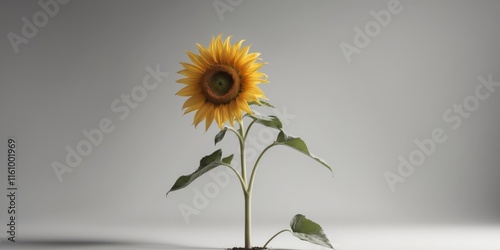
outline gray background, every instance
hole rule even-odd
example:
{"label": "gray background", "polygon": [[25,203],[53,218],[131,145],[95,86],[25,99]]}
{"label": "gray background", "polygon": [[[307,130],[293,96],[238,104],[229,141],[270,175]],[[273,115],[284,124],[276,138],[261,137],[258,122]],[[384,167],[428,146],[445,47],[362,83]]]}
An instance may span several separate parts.
{"label": "gray background", "polygon": [[[19,238],[124,238],[140,238],[140,233],[168,230],[157,238],[176,239],[173,229],[184,232],[213,225],[231,225],[243,229],[243,198],[237,178],[233,175],[228,186],[220,189],[208,205],[186,223],[179,210],[179,204],[192,205],[195,189],[200,190],[214,182],[208,174],[183,190],[164,196],[178,176],[194,171],[200,158],[216,150],[212,140],[219,129],[214,125],[205,133],[203,123],[196,130],[192,125],[193,114],[182,115],[183,98],[174,95],[183,86],[176,83],[181,61],[189,62],[185,50],[196,51],[195,42],[207,45],[214,34],[233,35],[232,43],[242,39],[269,64],[260,70],[268,75],[271,83],[260,86],[278,111],[258,109],[287,119],[286,131],[303,138],[313,153],[333,165],[335,177],[314,161],[288,148],[274,148],[264,157],[256,179],[253,202],[253,222],[256,227],[270,225],[271,231],[284,227],[295,213],[303,213],[322,224],[341,225],[498,225],[500,221],[500,153],[500,91],[493,92],[455,131],[443,118],[444,112],[474,93],[480,75],[500,82],[500,14],[500,1],[401,1],[402,12],[392,16],[391,20],[349,64],[338,46],[343,42],[353,44],[356,26],[362,28],[375,18],[369,12],[387,9],[388,1],[232,1],[231,10],[218,15],[212,1],[74,1],[59,6],[59,12],[15,53],[7,37],[9,31],[21,35],[22,17],[30,18],[43,9],[34,1],[2,1],[0,9],[0,78],[1,220],[6,221],[6,140],[12,136],[18,140]],[[386,171],[397,172],[399,154],[406,158],[417,148],[413,140],[429,138],[434,128],[442,128],[448,138],[392,193],[384,176]],[[51,165],[55,160],[64,164],[67,145],[73,148],[86,137],[80,131],[95,129],[103,118],[110,119],[115,127],[88,156],[59,182]],[[157,67],[170,74],[123,120],[110,108],[113,101],[132,91],[148,73],[145,67]],[[226,154],[237,152],[236,138],[229,134],[220,145]],[[257,139],[269,131],[255,125],[253,132]]]}

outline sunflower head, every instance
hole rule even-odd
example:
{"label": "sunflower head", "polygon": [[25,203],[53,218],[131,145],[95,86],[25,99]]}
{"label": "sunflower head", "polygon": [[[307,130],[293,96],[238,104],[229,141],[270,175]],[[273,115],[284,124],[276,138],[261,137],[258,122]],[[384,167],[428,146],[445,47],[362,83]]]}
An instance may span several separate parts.
{"label": "sunflower head", "polygon": [[230,36],[223,41],[220,34],[216,37],[213,37],[208,48],[196,43],[199,53],[198,55],[187,50],[187,54],[193,63],[180,63],[185,68],[178,72],[186,77],[178,80],[176,82],[187,85],[175,95],[190,97],[185,102],[182,108],[185,109],[184,114],[194,111],[196,111],[193,123],[195,127],[204,119],[207,131],[214,119],[221,129],[228,120],[233,127],[235,120],[241,121],[243,112],[253,114],[248,103],[253,102],[260,103],[260,99],[267,99],[258,84],[268,82],[266,75],[258,71],[265,63],[260,61],[258,57],[260,53],[249,53],[249,46],[242,47],[244,39],[232,45],[230,44]]}

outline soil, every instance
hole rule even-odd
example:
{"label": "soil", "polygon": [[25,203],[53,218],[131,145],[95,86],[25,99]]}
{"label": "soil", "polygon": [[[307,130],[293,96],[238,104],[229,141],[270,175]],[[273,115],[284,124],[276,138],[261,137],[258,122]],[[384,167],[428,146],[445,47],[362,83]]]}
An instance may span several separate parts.
{"label": "soil", "polygon": [[263,250],[268,248],[258,247],[253,247],[250,249],[249,249],[242,247],[234,247],[227,250]]}

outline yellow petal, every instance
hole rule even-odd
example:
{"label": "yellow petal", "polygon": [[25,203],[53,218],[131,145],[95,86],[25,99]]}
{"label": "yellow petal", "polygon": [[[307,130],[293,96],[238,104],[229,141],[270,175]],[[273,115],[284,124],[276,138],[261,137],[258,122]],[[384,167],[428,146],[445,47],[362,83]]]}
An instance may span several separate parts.
{"label": "yellow petal", "polygon": [[176,95],[183,96],[192,96],[196,94],[201,93],[201,89],[199,85],[195,85],[193,84],[185,87],[176,93]]}
{"label": "yellow petal", "polygon": [[187,54],[191,60],[196,66],[200,68],[205,69],[209,66],[208,65],[199,55],[192,53],[194,52],[186,51]]}
{"label": "yellow petal", "polygon": [[228,36],[225,40],[223,44],[222,43],[221,56],[220,60],[221,59],[220,63],[228,64],[230,53],[231,52],[230,49],[231,49],[230,40],[231,36]]}
{"label": "yellow petal", "polygon": [[217,42],[221,40],[221,34],[220,34],[216,37],[212,36],[212,39],[209,45],[209,50],[214,51],[216,50],[216,44],[219,43]]}
{"label": "yellow petal", "polygon": [[239,95],[237,99],[236,100],[236,101],[238,105],[238,108],[247,113],[252,114],[253,114],[253,113],[249,106],[247,102],[243,97],[242,99]]}
{"label": "yellow petal", "polygon": [[242,44],[245,40],[240,40],[239,42],[233,45],[229,54],[229,59],[228,63],[231,65],[235,65],[235,61],[237,54],[239,51]]}
{"label": "yellow petal", "polygon": [[254,79],[257,80],[267,80],[268,78],[268,76],[267,75],[262,73],[258,71],[256,71],[252,73],[247,75],[247,79],[254,80]]}
{"label": "yellow petal", "polygon": [[231,126],[234,126],[234,117],[231,112],[230,110],[230,106],[228,105],[223,105],[223,111],[225,116],[225,120],[230,122]]}
{"label": "yellow petal", "polygon": [[210,45],[210,52],[212,53],[216,63],[221,63],[221,59],[222,45],[221,34],[220,34],[214,39],[212,39],[212,41]]}
{"label": "yellow petal", "polygon": [[269,81],[260,79],[256,78],[258,79],[252,79],[244,78],[246,79],[242,81],[243,86],[244,85],[250,85],[255,86],[261,83],[266,83]]}
{"label": "yellow petal", "polygon": [[213,104],[212,103],[208,103],[205,105],[209,106],[206,117],[205,123],[206,131],[210,127],[214,119],[214,109],[215,109]]}
{"label": "yellow petal", "polygon": [[240,92],[240,97],[248,102],[255,101],[257,101],[259,97],[260,96],[257,96],[253,94],[246,92],[242,92],[241,94]]}
{"label": "yellow petal", "polygon": [[197,73],[202,73],[204,72],[203,68],[187,63],[181,62],[181,66],[182,64],[185,68],[186,69],[192,72]]}
{"label": "yellow petal", "polygon": [[196,94],[187,99],[186,101],[182,107],[182,109],[192,107],[197,107],[197,109],[199,108],[205,103],[206,99],[202,94]]}
{"label": "yellow petal", "polygon": [[185,69],[179,71],[176,73],[178,73],[190,78],[201,78],[203,74],[199,72],[195,72]]}
{"label": "yellow petal", "polygon": [[239,110],[237,102],[236,100],[231,102],[230,101],[229,108],[234,117],[239,121],[241,121],[242,117],[242,113],[240,109]]}
{"label": "yellow petal", "polygon": [[196,128],[197,126],[202,120],[206,118],[207,114],[207,112],[209,109],[210,108],[209,105],[203,105],[196,113],[194,117],[194,121],[193,123]]}
{"label": "yellow petal", "polygon": [[262,63],[255,63],[251,64],[247,70],[247,73],[251,74],[253,73],[264,65],[266,64],[264,63],[260,62]]}
{"label": "yellow petal", "polygon": [[239,68],[241,68],[242,62],[242,60],[247,53],[248,53],[250,46],[245,46],[238,52],[235,58],[235,65]]}
{"label": "yellow petal", "polygon": [[223,110],[222,105],[221,105],[216,108],[216,118],[219,128],[222,128],[226,120],[225,117]]}
{"label": "yellow petal", "polygon": [[247,55],[242,59],[242,63],[248,63],[246,62],[251,61],[253,62],[257,59],[260,54],[261,53],[251,53]]}
{"label": "yellow petal", "polygon": [[189,85],[199,85],[201,81],[201,78],[184,78],[176,80],[176,82]]}
{"label": "yellow petal", "polygon": [[198,44],[196,44],[200,53],[200,57],[207,63],[205,64],[211,65],[215,64],[215,61],[213,57],[206,48],[201,45],[197,43]]}

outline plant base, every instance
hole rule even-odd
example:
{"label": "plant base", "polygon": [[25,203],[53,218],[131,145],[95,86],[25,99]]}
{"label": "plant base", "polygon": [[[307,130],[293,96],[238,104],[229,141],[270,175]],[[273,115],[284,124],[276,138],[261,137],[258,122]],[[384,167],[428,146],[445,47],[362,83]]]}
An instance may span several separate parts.
{"label": "plant base", "polygon": [[248,248],[240,247],[234,247],[226,250],[262,250],[267,249],[269,248],[259,247],[253,247],[249,249]]}

